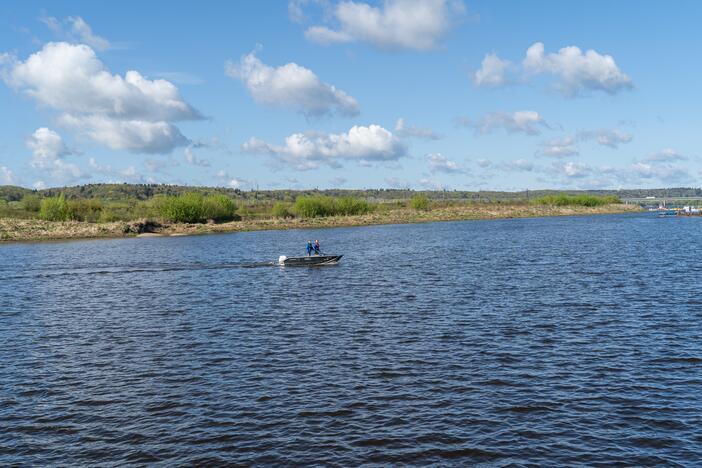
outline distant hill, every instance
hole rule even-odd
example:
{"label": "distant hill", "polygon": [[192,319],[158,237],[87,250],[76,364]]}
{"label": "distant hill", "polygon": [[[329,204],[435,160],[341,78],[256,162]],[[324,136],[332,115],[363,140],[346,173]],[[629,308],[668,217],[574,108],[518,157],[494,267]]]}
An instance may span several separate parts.
{"label": "distant hill", "polygon": [[702,197],[702,189],[681,187],[673,188],[646,189],[598,190],[534,190],[514,192],[490,191],[417,191],[406,189],[363,189],[291,190],[260,190],[244,191],[237,189],[218,187],[200,187],[157,184],[128,184],[91,184],[35,190],[14,186],[0,186],[0,198],[9,202],[21,200],[26,194],[35,194],[41,197],[55,196],[62,193],[69,199],[99,199],[111,201],[130,199],[146,200],[158,195],[175,195],[187,192],[197,192],[205,195],[217,193],[224,194],[236,199],[268,201],[281,200],[293,201],[299,195],[321,194],[335,197],[340,196],[349,196],[365,198],[370,201],[382,201],[405,200],[419,193],[425,194],[429,199],[438,200],[510,201],[524,200],[558,193],[600,195],[613,195],[623,198],[641,198],[653,195],[658,198],[691,197]]}

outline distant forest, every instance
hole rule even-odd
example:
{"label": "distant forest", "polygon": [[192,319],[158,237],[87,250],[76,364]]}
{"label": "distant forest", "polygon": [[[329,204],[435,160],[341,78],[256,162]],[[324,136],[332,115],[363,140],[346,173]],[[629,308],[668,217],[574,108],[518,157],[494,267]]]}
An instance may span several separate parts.
{"label": "distant forest", "polygon": [[679,197],[702,197],[702,189],[681,187],[675,188],[605,190],[533,190],[514,192],[488,191],[417,191],[406,189],[372,189],[356,190],[352,189],[302,190],[258,190],[244,191],[236,189],[217,187],[202,187],[159,184],[128,184],[89,184],[77,186],[52,188],[37,190],[14,186],[0,186],[0,198],[8,202],[19,201],[26,195],[33,194],[42,198],[56,196],[63,193],[66,199],[97,199],[109,201],[128,200],[147,200],[157,195],[177,195],[194,191],[203,195],[224,194],[232,198],[250,202],[294,201],[298,196],[323,195],[334,197],[358,197],[373,202],[407,200],[418,194],[422,194],[431,200],[467,200],[487,202],[501,202],[520,201],[563,193],[574,195],[592,195],[605,196],[612,195],[622,198],[641,198],[649,196],[672,198]]}

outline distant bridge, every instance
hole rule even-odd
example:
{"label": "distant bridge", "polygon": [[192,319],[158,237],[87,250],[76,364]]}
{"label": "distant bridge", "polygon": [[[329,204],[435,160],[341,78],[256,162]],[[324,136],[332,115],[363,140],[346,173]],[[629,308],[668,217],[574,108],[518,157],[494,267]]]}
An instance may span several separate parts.
{"label": "distant bridge", "polygon": [[624,198],[620,199],[626,204],[653,205],[657,206],[661,205],[666,206],[689,205],[694,206],[698,206],[702,205],[702,197],[636,197],[634,198]]}

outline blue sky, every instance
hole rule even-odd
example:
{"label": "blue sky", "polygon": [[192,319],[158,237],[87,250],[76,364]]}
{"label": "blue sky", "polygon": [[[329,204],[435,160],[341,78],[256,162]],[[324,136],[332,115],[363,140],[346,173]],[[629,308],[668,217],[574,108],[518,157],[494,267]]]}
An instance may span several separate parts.
{"label": "blue sky", "polygon": [[45,187],[93,182],[147,182],[258,188],[388,188],[498,190],[699,186],[702,175],[699,154],[700,61],[698,49],[702,3],[618,2],[399,0],[378,2],[315,0],[270,2],[187,3],[183,2],[2,2],[0,8],[0,184]]}

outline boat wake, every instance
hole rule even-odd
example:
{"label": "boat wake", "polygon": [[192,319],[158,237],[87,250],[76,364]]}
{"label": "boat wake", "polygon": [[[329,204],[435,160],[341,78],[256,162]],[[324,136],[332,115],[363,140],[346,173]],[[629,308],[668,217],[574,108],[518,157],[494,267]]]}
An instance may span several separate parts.
{"label": "boat wake", "polygon": [[116,275],[146,273],[154,273],[188,271],[219,270],[253,268],[279,266],[279,262],[270,261],[266,262],[252,262],[209,264],[182,264],[141,266],[133,265],[128,265],[116,267],[94,268],[88,268],[58,269],[50,271],[44,269],[31,271],[25,274],[16,275],[4,278],[7,279],[17,279],[50,278],[68,276],[97,275]]}

